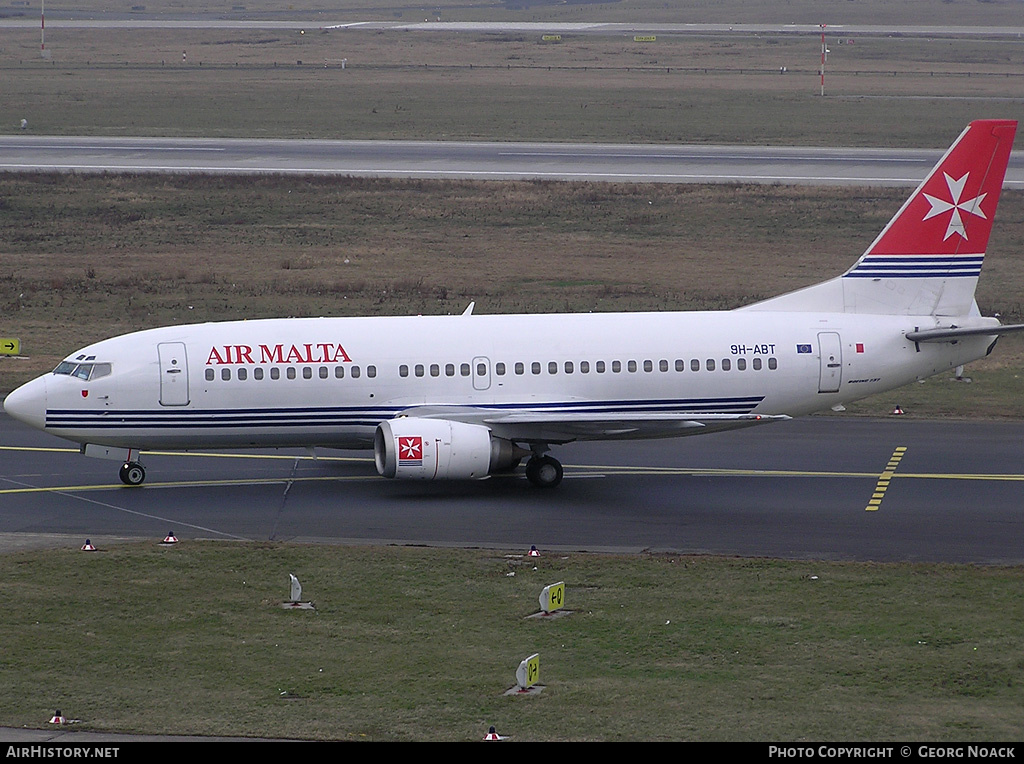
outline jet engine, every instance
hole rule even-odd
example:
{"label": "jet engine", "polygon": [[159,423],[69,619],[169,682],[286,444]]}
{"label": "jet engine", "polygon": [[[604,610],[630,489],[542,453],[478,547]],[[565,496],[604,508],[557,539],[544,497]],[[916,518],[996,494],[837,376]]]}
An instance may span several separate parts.
{"label": "jet engine", "polygon": [[530,452],[520,448],[508,440],[494,437],[488,427],[449,420],[409,417],[383,421],[377,428],[374,439],[374,454],[377,471],[384,477],[417,480],[478,479],[500,470],[513,468],[523,456],[528,456]]}

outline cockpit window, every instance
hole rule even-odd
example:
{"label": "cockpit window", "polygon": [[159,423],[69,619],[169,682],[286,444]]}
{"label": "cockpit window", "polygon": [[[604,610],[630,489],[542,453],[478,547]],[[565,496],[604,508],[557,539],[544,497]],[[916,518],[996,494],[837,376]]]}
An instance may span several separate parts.
{"label": "cockpit window", "polygon": [[58,375],[66,375],[73,376],[85,381],[94,380],[111,374],[111,363],[77,363],[65,361],[61,363],[54,369],[53,374]]}

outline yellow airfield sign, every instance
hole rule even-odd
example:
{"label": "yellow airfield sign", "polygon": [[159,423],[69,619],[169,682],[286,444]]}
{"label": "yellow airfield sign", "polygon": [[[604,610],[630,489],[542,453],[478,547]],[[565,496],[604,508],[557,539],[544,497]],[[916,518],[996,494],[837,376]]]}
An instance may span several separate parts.
{"label": "yellow airfield sign", "polygon": [[541,608],[543,612],[550,613],[562,608],[564,604],[565,586],[564,582],[560,582],[547,586],[542,591],[539,598]]}
{"label": "yellow airfield sign", "polygon": [[20,345],[20,340],[16,338],[0,338],[0,355],[20,355],[21,350]]}
{"label": "yellow airfield sign", "polygon": [[521,662],[516,672],[517,684],[519,688],[523,690],[528,689],[537,683],[539,676],[539,654],[533,654]]}

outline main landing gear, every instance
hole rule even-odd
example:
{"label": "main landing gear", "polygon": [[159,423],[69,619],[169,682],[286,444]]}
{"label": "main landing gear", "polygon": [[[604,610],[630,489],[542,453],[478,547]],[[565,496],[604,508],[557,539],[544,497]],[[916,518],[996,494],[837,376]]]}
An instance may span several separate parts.
{"label": "main landing gear", "polygon": [[140,462],[130,461],[123,464],[119,471],[119,476],[122,482],[130,486],[134,486],[141,485],[145,479],[145,470]]}
{"label": "main landing gear", "polygon": [[553,488],[560,484],[563,477],[563,468],[559,461],[549,455],[534,455],[526,464],[526,478],[535,486],[541,488]]}

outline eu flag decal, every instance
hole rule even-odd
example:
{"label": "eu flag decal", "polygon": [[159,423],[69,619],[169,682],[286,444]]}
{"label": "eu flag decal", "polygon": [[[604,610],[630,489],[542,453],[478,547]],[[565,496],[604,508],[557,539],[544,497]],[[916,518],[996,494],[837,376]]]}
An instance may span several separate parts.
{"label": "eu flag decal", "polygon": [[798,354],[812,354],[812,344],[799,344],[796,346]]}

